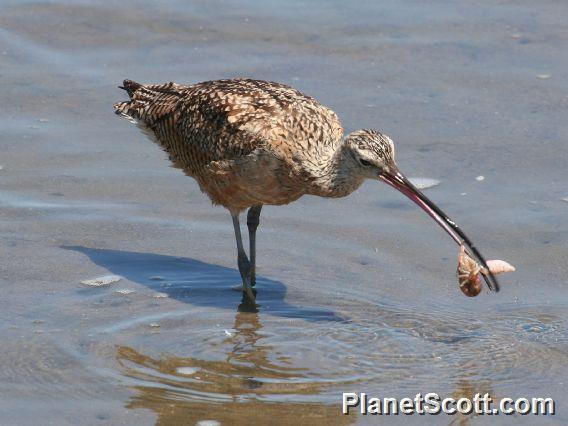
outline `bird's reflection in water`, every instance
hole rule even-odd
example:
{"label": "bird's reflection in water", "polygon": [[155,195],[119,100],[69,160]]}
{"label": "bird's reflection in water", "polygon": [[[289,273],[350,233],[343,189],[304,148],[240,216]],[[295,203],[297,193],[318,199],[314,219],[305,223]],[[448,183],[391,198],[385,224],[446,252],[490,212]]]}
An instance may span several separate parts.
{"label": "bird's reflection in water", "polygon": [[[474,396],[479,393],[482,398],[487,392],[493,400],[492,404],[489,408],[490,410],[497,407],[500,399],[493,394],[490,380],[475,380],[465,375],[457,381],[455,390],[450,396],[457,401],[461,398],[466,398],[473,400]],[[475,420],[480,420],[479,417],[490,418],[493,416],[485,414],[481,415],[475,412],[475,405],[472,413],[468,414],[455,413],[453,418],[449,424],[452,425],[466,426],[471,424]],[[483,403],[480,408],[483,409]]]}
{"label": "bird's reflection in water", "polygon": [[[149,357],[130,347],[118,346],[116,355],[125,375],[138,381],[134,388],[137,392],[128,403],[127,407],[134,409],[143,408],[153,410],[158,416],[157,425],[193,424],[200,420],[215,420],[223,424],[237,425],[250,423],[279,425],[298,424],[349,424],[355,421],[355,416],[342,416],[339,395],[338,403],[333,405],[310,402],[310,395],[318,395],[322,390],[323,384],[314,382],[299,369],[290,366],[285,357],[277,357],[280,366],[270,359],[275,355],[270,345],[263,343],[262,325],[258,313],[250,311],[242,304],[234,320],[234,329],[223,342],[229,349],[224,360],[205,360],[173,356],[160,358]],[[304,394],[306,402],[301,402]]]}

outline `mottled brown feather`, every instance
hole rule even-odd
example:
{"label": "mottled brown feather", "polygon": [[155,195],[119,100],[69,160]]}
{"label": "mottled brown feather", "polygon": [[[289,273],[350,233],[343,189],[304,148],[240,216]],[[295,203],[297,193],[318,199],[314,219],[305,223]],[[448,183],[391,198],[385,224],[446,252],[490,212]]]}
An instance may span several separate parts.
{"label": "mottled brown feather", "polygon": [[116,112],[132,119],[168,152],[174,165],[197,180],[203,192],[207,193],[215,204],[220,204],[233,211],[239,211],[256,204],[286,204],[307,193],[318,193],[326,167],[342,144],[343,129],[336,114],[313,99],[284,84],[247,79],[232,79],[205,82],[187,86],[172,83],[152,85],[143,85],[127,80],[123,84],[132,100],[115,104]]}

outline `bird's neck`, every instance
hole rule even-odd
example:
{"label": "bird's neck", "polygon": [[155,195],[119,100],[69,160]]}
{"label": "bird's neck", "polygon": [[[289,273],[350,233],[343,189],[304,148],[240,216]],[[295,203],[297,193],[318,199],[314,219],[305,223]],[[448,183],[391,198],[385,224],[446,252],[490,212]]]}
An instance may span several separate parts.
{"label": "bird's neck", "polygon": [[357,173],[356,161],[350,153],[348,146],[342,143],[335,152],[331,153],[330,157],[320,166],[314,182],[314,189],[311,194],[326,197],[332,197],[337,198],[347,196],[360,187],[365,179]]}

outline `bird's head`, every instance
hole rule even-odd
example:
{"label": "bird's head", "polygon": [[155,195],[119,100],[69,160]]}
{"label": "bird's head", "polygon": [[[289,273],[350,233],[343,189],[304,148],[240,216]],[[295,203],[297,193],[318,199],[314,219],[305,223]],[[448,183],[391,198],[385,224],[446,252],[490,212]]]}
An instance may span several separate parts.
{"label": "bird's head", "polygon": [[[418,205],[442,227],[459,245],[463,245],[471,257],[488,270],[485,260],[470,240],[456,224],[438,207],[431,201],[400,172],[395,161],[395,147],[391,138],[375,130],[362,129],[351,133],[346,137],[344,146],[350,159],[356,174],[363,178],[381,180],[405,195]],[[499,291],[499,286],[493,274],[489,273],[487,276],[483,276],[490,290]]]}
{"label": "bird's head", "polygon": [[373,130],[364,129],[353,132],[346,137],[345,144],[349,153],[354,161],[358,172],[361,176],[370,179],[378,179],[380,174],[388,172],[396,166],[394,158],[395,152],[393,141],[387,136],[377,131]]}

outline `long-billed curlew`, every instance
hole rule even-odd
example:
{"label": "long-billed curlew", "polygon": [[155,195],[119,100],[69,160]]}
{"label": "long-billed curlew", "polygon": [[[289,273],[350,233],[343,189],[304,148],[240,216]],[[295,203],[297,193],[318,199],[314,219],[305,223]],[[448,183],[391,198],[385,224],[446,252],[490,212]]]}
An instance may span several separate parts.
{"label": "long-billed curlew", "polygon": [[[174,165],[196,179],[202,191],[208,195],[214,204],[221,205],[228,209],[232,217],[238,252],[238,265],[242,280],[243,292],[254,302],[256,251],[256,233],[262,206],[287,204],[306,194],[328,197],[345,197],[355,190],[367,179],[381,180],[403,193],[423,209],[460,245],[464,245],[471,256],[488,270],[485,260],[468,238],[453,221],[415,187],[396,167],[394,144],[389,137],[374,130],[358,130],[343,138],[343,129],[336,114],[315,100],[286,85],[250,79],[230,79],[205,82],[186,86],[173,83],[144,85],[126,79],[121,88],[127,91],[131,100],[114,104],[116,113],[129,118],[166,151]],[[239,223],[240,213],[247,209],[250,251],[250,261],[244,250]],[[490,290],[498,291],[499,287],[494,275],[490,273],[484,277]]]}

